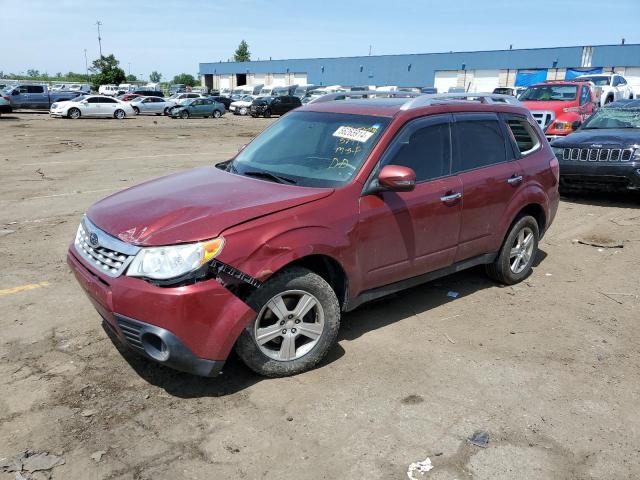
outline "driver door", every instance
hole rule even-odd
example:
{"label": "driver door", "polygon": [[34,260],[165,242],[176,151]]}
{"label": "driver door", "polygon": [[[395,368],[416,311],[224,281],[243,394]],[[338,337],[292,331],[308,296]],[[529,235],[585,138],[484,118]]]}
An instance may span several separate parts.
{"label": "driver door", "polygon": [[363,275],[363,287],[367,290],[449,266],[453,263],[456,254],[461,221],[462,195],[462,183],[459,177],[451,174],[452,153],[451,136],[451,115],[445,114],[421,118],[410,122],[401,130],[382,157],[374,175],[385,165],[399,165],[411,168],[416,172],[415,190],[408,192],[382,192],[362,196],[359,201],[358,256]]}

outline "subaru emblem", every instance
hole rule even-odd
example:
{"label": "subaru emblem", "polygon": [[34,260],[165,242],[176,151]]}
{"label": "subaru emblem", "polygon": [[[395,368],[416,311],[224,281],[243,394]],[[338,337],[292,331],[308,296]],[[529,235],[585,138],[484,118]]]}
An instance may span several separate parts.
{"label": "subaru emblem", "polygon": [[92,246],[98,246],[99,243],[98,236],[95,232],[91,232],[89,236],[89,241]]}
{"label": "subaru emblem", "polygon": [[592,143],[591,148],[602,148],[603,145],[601,144],[593,144]]}

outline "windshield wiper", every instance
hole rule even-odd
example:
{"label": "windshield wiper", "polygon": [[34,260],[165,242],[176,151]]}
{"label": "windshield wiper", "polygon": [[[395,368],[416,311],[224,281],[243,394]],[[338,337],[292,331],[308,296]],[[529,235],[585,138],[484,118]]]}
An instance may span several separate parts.
{"label": "windshield wiper", "polygon": [[296,184],[297,182],[290,178],[274,174],[270,172],[264,171],[245,171],[241,173],[247,176],[251,176],[261,178],[269,179],[278,182],[276,183],[289,184]]}

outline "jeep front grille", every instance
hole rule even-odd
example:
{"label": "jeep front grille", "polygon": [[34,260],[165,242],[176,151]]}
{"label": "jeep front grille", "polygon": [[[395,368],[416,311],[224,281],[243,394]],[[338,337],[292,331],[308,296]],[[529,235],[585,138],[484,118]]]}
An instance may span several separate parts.
{"label": "jeep front grille", "polygon": [[74,244],[76,252],[84,259],[96,269],[108,276],[114,278],[121,275],[139,250],[139,248],[121,241],[105,233],[84,217],[78,229]]}
{"label": "jeep front grille", "polygon": [[565,148],[563,151],[563,160],[579,161],[602,162],[628,162],[633,156],[634,152],[633,148],[624,149],[598,148]]}

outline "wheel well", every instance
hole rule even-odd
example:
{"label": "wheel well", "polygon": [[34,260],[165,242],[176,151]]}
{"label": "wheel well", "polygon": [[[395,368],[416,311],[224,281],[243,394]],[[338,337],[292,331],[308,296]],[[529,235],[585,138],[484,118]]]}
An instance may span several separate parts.
{"label": "wheel well", "polygon": [[306,268],[321,276],[333,289],[337,297],[341,307],[343,307],[347,298],[347,293],[348,279],[341,265],[334,259],[328,256],[327,255],[312,255],[301,258],[287,265],[286,267],[293,266],[298,266]]}
{"label": "wheel well", "polygon": [[516,218],[525,215],[530,215],[535,218],[539,228],[541,236],[546,227],[546,218],[544,210],[539,204],[529,204],[522,209],[519,213]]}

